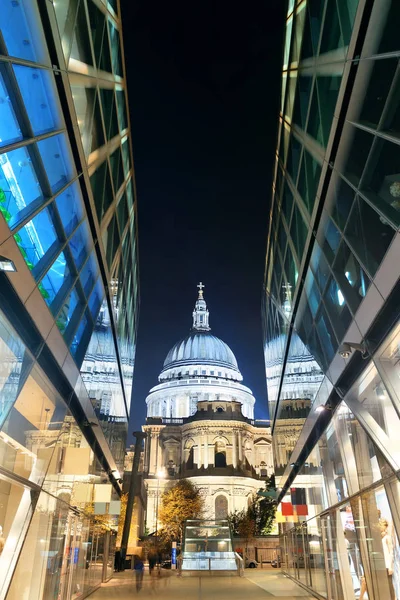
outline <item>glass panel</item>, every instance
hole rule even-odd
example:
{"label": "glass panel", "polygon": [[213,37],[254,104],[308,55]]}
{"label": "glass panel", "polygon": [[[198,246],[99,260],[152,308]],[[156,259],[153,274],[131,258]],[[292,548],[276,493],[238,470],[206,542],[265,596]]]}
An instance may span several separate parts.
{"label": "glass panel", "polygon": [[39,63],[47,64],[49,61],[39,13],[35,2],[8,2],[2,4],[2,21],[1,32],[7,47],[8,53],[13,56]]}
{"label": "glass panel", "polygon": [[0,571],[2,575],[0,582],[0,592],[3,597],[8,596],[7,589],[19,552],[24,541],[25,534],[28,528],[36,498],[30,489],[17,484],[11,480],[0,475],[0,517],[2,525],[1,539],[2,541],[2,552],[0,556]]}
{"label": "glass panel", "polygon": [[293,242],[295,246],[299,261],[300,263],[302,259],[308,232],[308,228],[303,218],[301,213],[296,204],[295,204],[293,212],[292,222],[290,232]]}
{"label": "glass panel", "polygon": [[[130,179],[128,183],[127,182],[126,191],[129,209],[131,210],[133,207],[135,199],[134,194],[132,179]],[[134,221],[133,214],[130,221],[132,226],[134,225]]]}
{"label": "glass panel", "polygon": [[125,177],[128,177],[131,166],[130,163],[130,158],[129,143],[127,138],[122,144],[122,153],[124,169],[125,173]]}
{"label": "glass panel", "polygon": [[397,433],[400,426],[400,419],[382,380],[374,364],[370,364],[356,383],[345,397],[345,401],[350,408],[362,422],[372,439],[378,441],[386,459],[398,470],[400,463],[400,447]]}
{"label": "glass panel", "polygon": [[38,485],[42,483],[54,451],[54,444],[48,444],[47,432],[51,432],[51,439],[57,440],[66,412],[66,406],[44,379],[38,368],[34,367],[19,392],[18,396],[1,428],[0,437],[0,465],[10,471]]}
{"label": "glass panel", "polygon": [[359,121],[364,124],[373,128],[377,127],[380,121],[381,117],[398,64],[398,59],[392,59],[372,61],[370,60],[361,62],[358,72],[358,77],[362,83],[363,89],[365,89],[365,95],[360,114]]}
{"label": "glass panel", "polygon": [[320,111],[319,107],[317,89],[315,85],[312,99],[310,111],[307,128],[307,132],[318,142],[322,145],[324,144],[324,140],[321,119]]}
{"label": "glass panel", "polygon": [[86,219],[79,227],[71,239],[69,245],[71,252],[78,270],[80,269],[86,257],[93,242],[90,233],[88,225]]}
{"label": "glass panel", "polygon": [[303,129],[305,129],[307,116],[309,107],[309,102],[311,90],[312,82],[312,77],[308,76],[299,75],[297,85],[297,90],[295,104],[295,108],[293,118],[294,122],[298,125]]}
{"label": "glass panel", "polygon": [[[369,567],[366,574],[368,588],[373,590],[373,598],[377,600],[397,599],[399,589],[400,548],[385,488],[381,486],[362,495],[361,503],[363,518],[363,526],[362,535],[365,546],[366,559]],[[397,589],[395,593],[395,584]]]}
{"label": "glass panel", "polygon": [[340,25],[336,0],[328,0],[325,17],[324,26],[320,48],[320,54],[335,50],[339,48],[343,48],[348,42],[345,41]]}
{"label": "glass panel", "polygon": [[[85,10],[85,3],[80,2],[78,11],[77,20],[73,31],[74,31],[73,41],[70,58],[80,61],[88,65],[93,66],[93,59],[89,40],[88,25]],[[69,68],[73,66],[70,61]]]}
{"label": "glass panel", "polygon": [[99,278],[96,283],[95,287],[89,299],[88,305],[94,321],[96,321],[100,307],[103,301],[104,296],[104,292],[102,284],[100,278]]}
{"label": "glass panel", "polygon": [[128,209],[126,200],[126,196],[127,195],[123,194],[117,206],[117,214],[120,232],[122,236],[122,234],[128,222],[129,215],[128,213]]}
{"label": "glass panel", "polygon": [[90,151],[92,127],[92,123],[96,94],[94,89],[71,85],[72,96],[73,98],[77,120],[85,153],[86,156]]}
{"label": "glass panel", "polygon": [[293,182],[296,182],[300,160],[301,151],[302,147],[299,141],[295,138],[292,133],[289,147],[287,165],[287,170],[292,178]]}
{"label": "glass panel", "polygon": [[0,146],[14,142],[23,138],[22,134],[6,87],[4,81],[2,74],[0,72],[0,141]]}
{"label": "glass panel", "polygon": [[119,133],[118,126],[116,111],[116,105],[114,93],[114,90],[106,89],[101,89],[100,94],[103,110],[103,114],[107,139],[109,140],[113,137]]}
{"label": "glass panel", "polygon": [[388,4],[388,10],[386,13],[386,23],[380,39],[380,43],[378,53],[397,52],[399,47],[398,38],[396,31],[396,23],[398,23],[400,18],[400,6],[397,0],[390,0]]}
{"label": "glass panel", "polygon": [[326,258],[317,242],[314,242],[314,247],[313,252],[311,258],[311,266],[320,290],[323,291],[330,275],[330,270]]}
{"label": "glass panel", "polygon": [[343,231],[347,222],[348,217],[351,211],[355,197],[355,192],[344,180],[337,176],[336,177],[331,192],[333,197],[331,201],[334,202],[332,209],[332,217],[341,230]]}
{"label": "glass panel", "polygon": [[335,226],[330,218],[327,218],[325,214],[322,218],[325,218],[324,231],[323,249],[325,254],[329,261],[333,261],[340,244],[341,238],[341,234]]}
{"label": "glass panel", "polygon": [[334,273],[344,297],[354,313],[357,309],[361,301],[365,296],[370,283],[369,279],[352,253],[345,242],[342,240],[333,268]]}
{"label": "glass panel", "polygon": [[[325,310],[321,309],[318,317],[316,323],[316,329],[318,333],[325,356],[328,364],[332,361],[334,357],[338,347],[338,343],[330,322]],[[347,310],[344,314],[344,316],[351,320],[351,318],[347,317]]]}
{"label": "glass panel", "polygon": [[27,206],[32,205],[35,201],[35,207],[43,201],[43,195],[41,189],[31,162],[30,156],[26,148],[20,148],[4,154],[0,154],[0,211],[8,224],[11,228],[15,227],[28,211],[24,210]]}
{"label": "glass panel", "polygon": [[102,118],[100,113],[99,100],[98,95],[96,95],[95,105],[94,110],[94,114],[91,126],[91,141],[89,145],[89,151],[92,152],[104,145],[105,141]]}
{"label": "glass panel", "polygon": [[[69,326],[74,315],[75,308],[80,307],[80,300],[75,288],[67,295],[61,310],[57,318],[56,323],[60,331],[64,335],[67,331],[68,328],[68,335],[70,332]],[[72,325],[73,328],[73,322]]]}
{"label": "glass panel", "polygon": [[324,146],[326,147],[328,142],[330,132],[337,99],[340,87],[342,75],[337,74],[329,76],[316,76],[316,84],[318,92],[319,104],[321,117],[322,137]]}
{"label": "glass panel", "polygon": [[20,389],[28,374],[31,368],[33,361],[27,353],[24,345],[0,311],[0,427],[1,427],[11,407],[15,401]]}
{"label": "glass panel", "polygon": [[393,332],[387,339],[379,350],[376,357],[374,357],[374,361],[383,379],[384,383],[397,407],[400,407],[400,325],[398,325],[394,328]]}
{"label": "glass panel", "polygon": [[117,358],[112,334],[110,317],[106,301],[104,301],[96,321],[95,329],[92,334],[82,366],[81,371],[84,376],[84,385],[90,398],[104,434],[116,459],[118,469],[123,467],[125,445],[127,426],[127,417],[118,370]]}
{"label": "glass panel", "polygon": [[347,307],[344,295],[336,280],[332,277],[328,283],[324,298],[326,309],[338,339],[342,339],[352,319],[351,314],[348,307]]}
{"label": "glass panel", "polygon": [[93,328],[91,322],[89,322],[87,318],[84,314],[74,335],[70,348],[71,352],[75,359],[79,361],[79,356],[82,352],[78,352],[80,343],[85,346],[83,353],[86,348],[87,344],[89,340],[89,336]]}
{"label": "glass panel", "polygon": [[21,229],[14,237],[25,260],[27,265],[32,270],[37,265],[39,261],[53,245],[57,245],[58,239],[48,209],[43,210]]}
{"label": "glass panel", "polygon": [[110,156],[110,161],[111,171],[114,185],[114,189],[115,195],[124,181],[123,165],[122,162],[122,158],[120,148],[116,148],[118,149]]}
{"label": "glass panel", "polygon": [[114,74],[121,77],[123,76],[121,63],[119,33],[117,29],[113,25],[110,20],[108,23],[109,27],[110,43],[111,46],[112,64]]}
{"label": "glass panel", "polygon": [[321,172],[321,167],[313,157],[304,149],[303,154],[302,165],[298,185],[299,192],[311,216],[313,209],[316,197],[317,190]]}
{"label": "glass panel", "polygon": [[80,188],[78,182],[74,182],[56,198],[56,206],[62,222],[66,237],[69,237],[78,224],[84,216],[84,211],[82,198]]}
{"label": "glass panel", "polygon": [[13,65],[14,72],[17,79],[24,103],[34,134],[38,135],[53,130],[61,128],[62,124],[57,98],[57,92],[51,72],[43,69],[29,67],[18,65]]}
{"label": "glass panel", "polygon": [[79,2],[79,0],[58,0],[53,4],[58,27],[58,28],[62,41],[62,45],[65,58],[68,60],[69,54],[69,49],[71,44],[72,32],[75,25],[76,13]]}
{"label": "glass panel", "polygon": [[98,273],[98,268],[96,259],[94,251],[92,252],[89,257],[82,270],[80,276],[80,280],[86,296],[88,296],[92,288]]}
{"label": "glass panel", "polygon": [[63,134],[50,137],[37,143],[50,186],[53,193],[57,192],[60,188],[67,184],[73,177],[75,173],[72,156],[65,136]]}
{"label": "glass panel", "polygon": [[372,153],[373,169],[366,174],[366,182],[363,186],[372,202],[397,225],[400,224],[400,169],[397,158],[400,152],[400,146],[379,138]]}
{"label": "glass panel", "polygon": [[116,94],[118,109],[118,117],[120,130],[121,132],[129,126],[127,125],[126,106],[125,94],[123,90],[116,90]]}
{"label": "glass panel", "polygon": [[382,261],[387,250],[393,238],[395,232],[386,220],[380,218],[377,212],[366,202],[359,198],[352,210],[345,233],[346,237],[368,272],[371,277],[373,277]]}
{"label": "glass panel", "polygon": [[90,178],[91,186],[99,222],[101,221],[106,209],[113,201],[113,194],[107,160],[92,174]]}
{"label": "glass panel", "polygon": [[105,27],[105,19],[103,14],[95,5],[91,0],[87,4],[88,8],[91,34],[96,62],[99,65],[101,58],[103,35]]}
{"label": "glass panel", "polygon": [[48,305],[51,305],[57,294],[60,290],[64,283],[70,284],[70,273],[64,253],[62,252],[58,257],[42,280],[38,287],[43,297]]}
{"label": "glass panel", "polygon": [[354,186],[358,186],[373,142],[373,136],[363,130],[354,127],[347,123],[344,127],[343,134],[343,138],[348,138],[348,146],[349,150],[343,168],[344,174]]}

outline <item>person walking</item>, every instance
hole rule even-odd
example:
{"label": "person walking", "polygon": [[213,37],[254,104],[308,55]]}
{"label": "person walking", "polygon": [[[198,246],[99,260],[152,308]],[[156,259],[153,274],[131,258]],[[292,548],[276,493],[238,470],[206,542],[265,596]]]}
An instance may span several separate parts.
{"label": "person walking", "polygon": [[136,589],[137,593],[141,590],[143,581],[144,569],[144,565],[140,557],[136,556],[135,555],[134,564],[134,568],[136,579]]}

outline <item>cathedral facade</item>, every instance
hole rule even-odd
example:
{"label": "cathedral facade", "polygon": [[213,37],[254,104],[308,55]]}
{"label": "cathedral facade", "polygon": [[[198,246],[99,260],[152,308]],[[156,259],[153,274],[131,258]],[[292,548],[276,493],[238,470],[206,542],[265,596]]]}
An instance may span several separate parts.
{"label": "cathedral facade", "polygon": [[147,496],[146,527],[151,533],[157,529],[157,513],[162,492],[182,477],[188,479],[200,489],[205,501],[205,517],[210,518],[224,518],[227,514],[247,507],[254,493],[264,485],[264,481],[273,471],[273,463],[269,422],[254,420],[254,408],[255,400],[250,389],[245,386],[235,357],[229,346],[210,332],[209,315],[203,293],[203,285],[199,284],[199,294],[194,308],[192,330],[185,338],[175,344],[167,355],[159,379],[159,384],[151,389],[146,401],[147,407],[146,424],[143,428],[147,435],[145,445],[143,467]]}

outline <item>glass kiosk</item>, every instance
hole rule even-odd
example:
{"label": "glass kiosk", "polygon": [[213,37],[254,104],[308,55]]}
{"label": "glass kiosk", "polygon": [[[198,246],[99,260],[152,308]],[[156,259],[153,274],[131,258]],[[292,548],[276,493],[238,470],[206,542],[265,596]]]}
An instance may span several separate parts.
{"label": "glass kiosk", "polygon": [[182,571],[220,571],[237,571],[238,568],[233,548],[230,528],[227,520],[188,520],[185,525],[183,545],[182,562],[181,567]]}

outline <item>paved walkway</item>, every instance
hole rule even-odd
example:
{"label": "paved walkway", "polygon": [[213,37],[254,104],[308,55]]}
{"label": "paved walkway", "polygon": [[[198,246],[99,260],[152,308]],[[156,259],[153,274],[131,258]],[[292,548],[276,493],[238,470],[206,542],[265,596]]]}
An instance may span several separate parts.
{"label": "paved walkway", "polygon": [[136,597],[146,600],[157,598],[161,600],[266,600],[273,598],[278,598],[282,600],[316,600],[302,588],[276,570],[252,570],[246,569],[245,576],[240,578],[236,576],[228,577],[178,577],[176,572],[163,571],[160,577],[156,575],[152,577],[147,573],[145,573],[141,590],[136,592],[135,574],[131,571],[118,574],[110,581],[90,596],[90,600],[127,600]]}

